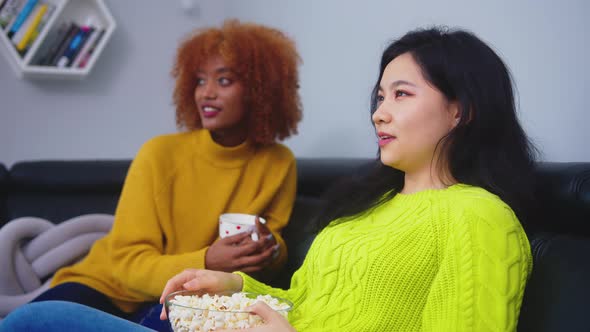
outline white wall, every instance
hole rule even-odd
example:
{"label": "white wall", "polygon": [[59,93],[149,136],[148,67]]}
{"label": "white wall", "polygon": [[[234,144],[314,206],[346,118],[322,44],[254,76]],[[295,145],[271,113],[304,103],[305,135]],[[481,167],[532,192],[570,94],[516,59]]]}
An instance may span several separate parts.
{"label": "white wall", "polygon": [[17,79],[6,61],[0,58],[0,162],[10,165],[19,160],[36,159],[131,158],[142,143],[153,135],[175,131],[171,98],[172,82],[169,73],[177,42],[194,28],[220,23],[229,16],[279,27],[295,39],[304,61],[301,71],[301,91],[304,108],[304,119],[300,126],[300,135],[285,141],[298,157],[373,157],[376,151],[368,115],[369,93],[376,77],[380,53],[388,41],[415,27],[442,24],[470,29],[495,48],[511,68],[518,87],[522,123],[544,153],[543,159],[554,161],[590,161],[590,129],[590,103],[584,94],[589,86],[590,68],[589,23],[585,19],[590,13],[590,2],[582,0],[565,0],[558,3],[545,0],[498,1],[432,0],[405,2],[387,0],[351,1],[329,0],[235,0],[195,1],[198,10],[190,16],[182,12],[180,0],[106,0],[118,24],[118,28],[90,76],[81,82],[29,81]]}

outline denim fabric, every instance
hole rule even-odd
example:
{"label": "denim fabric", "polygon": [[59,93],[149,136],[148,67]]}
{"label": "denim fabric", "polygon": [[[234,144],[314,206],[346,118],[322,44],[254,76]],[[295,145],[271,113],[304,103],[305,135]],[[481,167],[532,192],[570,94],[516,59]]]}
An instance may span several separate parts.
{"label": "denim fabric", "polygon": [[162,308],[162,304],[152,304],[154,305],[147,306],[135,313],[130,319],[130,320],[135,322],[141,325],[160,332],[171,332],[172,329],[168,320],[160,321],[160,315]]}
{"label": "denim fabric", "polygon": [[99,310],[76,303],[60,301],[45,301],[26,304],[9,314],[4,320],[0,322],[0,332],[30,331],[59,332],[72,332],[76,331],[95,332],[125,331],[128,332],[148,332],[153,330],[147,328],[118,317],[111,315]]}

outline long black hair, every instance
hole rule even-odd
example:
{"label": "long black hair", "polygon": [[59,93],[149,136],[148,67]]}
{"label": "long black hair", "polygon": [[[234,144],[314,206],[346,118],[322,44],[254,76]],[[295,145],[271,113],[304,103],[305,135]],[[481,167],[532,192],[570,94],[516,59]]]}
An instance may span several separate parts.
{"label": "long black hair", "polygon": [[[440,140],[438,145],[453,177],[460,183],[481,187],[497,195],[513,209],[523,224],[525,225],[532,199],[533,169],[536,151],[518,121],[510,72],[498,55],[487,45],[472,33],[462,30],[451,31],[445,28],[431,28],[411,31],[389,45],[382,54],[379,75],[371,96],[371,116],[376,110],[379,85],[386,66],[398,56],[408,53],[420,67],[424,78],[450,101],[459,104],[460,118],[458,125]],[[382,203],[393,198],[404,186],[404,173],[382,164],[378,157],[374,167],[367,176],[351,179],[330,191],[328,195],[328,203],[318,218],[318,225],[320,229],[336,219],[344,220],[369,212]]]}

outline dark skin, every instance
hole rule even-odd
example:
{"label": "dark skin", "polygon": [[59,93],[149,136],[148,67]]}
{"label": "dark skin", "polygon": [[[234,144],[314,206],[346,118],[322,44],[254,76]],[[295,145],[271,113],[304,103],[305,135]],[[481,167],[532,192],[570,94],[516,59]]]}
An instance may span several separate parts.
{"label": "dark skin", "polygon": [[[209,58],[196,73],[197,84],[194,90],[194,98],[199,114],[203,128],[209,130],[212,138],[217,144],[228,147],[238,145],[246,141],[248,134],[247,110],[244,104],[244,90],[243,82],[219,54]],[[250,238],[250,234],[240,234],[215,241],[208,249],[205,256],[205,267],[209,269],[228,272],[241,271],[248,273],[260,271],[272,263],[276,242],[273,238],[266,238],[270,233],[269,229],[256,218],[257,232],[259,236],[258,241],[254,241]]]}
{"label": "dark skin", "polygon": [[278,249],[278,244],[267,227],[256,217],[255,221],[259,239],[256,241],[252,240],[251,233],[246,232],[219,239],[212,244],[207,251],[205,257],[205,265],[206,269],[228,272],[239,270],[248,273],[257,272],[268,266],[272,261],[273,256]]}

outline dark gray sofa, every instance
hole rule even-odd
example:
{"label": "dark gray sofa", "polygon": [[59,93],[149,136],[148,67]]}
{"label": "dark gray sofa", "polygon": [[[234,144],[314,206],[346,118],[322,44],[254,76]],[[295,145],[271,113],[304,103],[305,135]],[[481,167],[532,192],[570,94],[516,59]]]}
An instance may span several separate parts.
{"label": "dark gray sofa", "polygon": [[[534,259],[534,270],[526,290],[518,331],[590,331],[590,324],[587,319],[590,281],[590,162],[584,163],[538,163],[536,171],[539,216],[534,233],[529,233]],[[89,160],[85,161],[34,161],[17,163],[8,170],[0,164],[0,227],[9,220],[24,216],[37,216],[57,223],[82,214],[95,213],[114,213],[118,198],[130,161],[126,160]],[[286,287],[292,273],[301,263],[314,237],[309,223],[321,201],[321,194],[338,179],[367,171],[373,162],[368,159],[298,158],[298,192],[292,218],[283,234],[289,246],[289,260],[283,273],[275,279],[274,285]]]}

